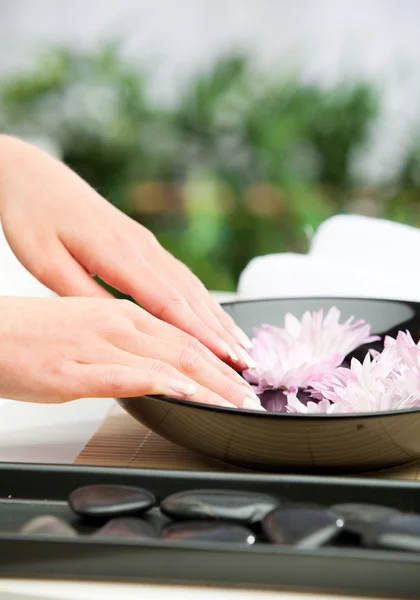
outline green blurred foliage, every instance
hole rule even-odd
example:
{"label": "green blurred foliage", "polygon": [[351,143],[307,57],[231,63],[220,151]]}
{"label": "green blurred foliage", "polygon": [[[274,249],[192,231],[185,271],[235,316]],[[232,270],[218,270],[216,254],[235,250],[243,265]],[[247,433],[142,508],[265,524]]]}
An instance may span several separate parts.
{"label": "green blurred foliage", "polygon": [[[360,192],[351,170],[354,158],[364,146],[380,112],[380,99],[375,89],[364,83],[357,82],[327,90],[315,85],[302,85],[299,81],[261,72],[244,56],[224,57],[189,82],[174,105],[160,105],[150,98],[147,72],[121,59],[118,44],[109,44],[92,54],[58,48],[42,56],[31,72],[18,73],[0,83],[0,127],[4,131],[24,136],[44,136],[58,145],[64,161],[114,204],[151,229],[165,247],[186,263],[212,289],[234,289],[240,272],[251,258],[257,255],[285,251],[306,252],[311,232],[327,217],[351,209]],[[420,225],[420,152],[414,139],[403,167],[391,183],[367,191],[376,215]]]}

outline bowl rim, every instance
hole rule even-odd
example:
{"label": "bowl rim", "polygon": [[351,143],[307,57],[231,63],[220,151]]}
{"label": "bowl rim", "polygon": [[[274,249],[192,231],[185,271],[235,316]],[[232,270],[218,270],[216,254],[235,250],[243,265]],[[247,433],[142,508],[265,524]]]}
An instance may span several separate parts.
{"label": "bowl rim", "polygon": [[383,411],[360,413],[337,413],[333,414],[319,413],[288,413],[272,411],[260,411],[249,409],[233,408],[207,404],[160,395],[150,395],[146,394],[141,396],[122,398],[117,399],[119,403],[123,403],[144,398],[145,399],[155,401],[161,401],[186,407],[230,414],[237,414],[261,418],[265,418],[269,417],[278,419],[323,420],[359,419],[387,417],[394,417],[398,415],[416,413],[420,412],[420,407],[415,408],[390,411]]}
{"label": "bowl rim", "polygon": [[303,300],[312,301],[347,301],[370,302],[375,302],[412,305],[418,307],[420,310],[420,301],[399,299],[385,298],[366,296],[367,297],[353,296],[293,296],[281,297],[269,296],[271,297],[247,298],[239,298],[220,302],[221,306],[231,306],[237,304],[244,304],[264,302],[274,302],[299,301]]}
{"label": "bowl rim", "polygon": [[[259,418],[265,418],[311,420],[331,420],[368,419],[384,417],[393,417],[400,415],[416,413],[420,412],[420,407],[400,410],[370,412],[326,414],[324,413],[287,413],[271,411],[256,411],[248,409],[224,407],[195,402],[194,401],[175,398],[159,395],[147,395],[127,398],[118,398],[119,402],[134,400],[140,398],[146,398],[153,401],[161,401],[186,407],[192,407],[201,410],[205,410],[230,414],[240,414],[244,416],[251,416]],[[233,306],[239,304],[248,304],[264,302],[285,302],[305,300],[312,301],[326,301],[330,302],[339,301],[376,302],[398,304],[403,304],[415,307],[420,310],[420,301],[386,298],[362,297],[328,296],[310,296],[276,297],[272,297],[252,298],[223,301],[220,303],[222,307],[227,306]]]}

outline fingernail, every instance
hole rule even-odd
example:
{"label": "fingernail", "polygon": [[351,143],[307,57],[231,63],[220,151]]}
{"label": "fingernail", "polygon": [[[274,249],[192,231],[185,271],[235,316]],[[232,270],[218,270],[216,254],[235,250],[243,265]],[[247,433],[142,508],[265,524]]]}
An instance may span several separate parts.
{"label": "fingernail", "polygon": [[223,407],[230,408],[238,409],[239,408],[235,405],[227,401],[226,400],[223,404],[222,401],[219,405]]}
{"label": "fingernail", "polygon": [[242,408],[244,409],[260,411],[264,411],[265,413],[265,409],[261,406],[260,402],[250,397],[246,397],[243,402],[242,404]]}
{"label": "fingernail", "polygon": [[247,351],[240,347],[237,348],[237,349],[240,360],[245,363],[248,368],[248,369],[252,369],[256,368],[256,364],[253,358],[249,355]]}
{"label": "fingernail", "polygon": [[249,391],[246,391],[247,395],[247,398],[249,398],[258,404],[262,404],[261,403],[259,396],[255,393],[253,387],[252,389],[252,385]]}
{"label": "fingernail", "polygon": [[233,335],[240,345],[249,350],[252,349],[252,342],[246,334],[237,326],[236,325],[232,333]]}
{"label": "fingernail", "polygon": [[171,380],[169,384],[171,392],[188,396],[192,396],[196,394],[197,389],[195,385],[193,384],[178,380]]}
{"label": "fingernail", "polygon": [[232,349],[225,341],[220,339],[219,341],[219,345],[222,350],[226,353],[228,354],[232,361],[237,362],[239,361],[238,357],[234,351]]}

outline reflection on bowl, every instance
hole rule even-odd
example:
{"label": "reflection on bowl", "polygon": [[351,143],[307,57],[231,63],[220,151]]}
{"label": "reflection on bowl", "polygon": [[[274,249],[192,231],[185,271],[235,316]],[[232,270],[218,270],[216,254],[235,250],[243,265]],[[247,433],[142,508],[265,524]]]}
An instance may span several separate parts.
{"label": "reflection on bowl", "polygon": [[[400,465],[420,458],[420,409],[382,413],[342,415],[302,415],[272,412],[265,413],[206,406],[169,398],[146,396],[119,400],[122,407],[136,419],[160,435],[177,444],[223,461],[251,468],[267,470],[300,471],[360,472]],[[280,299],[227,303],[224,307],[249,336],[254,328],[264,323],[282,326],[285,313],[290,312],[299,317],[307,310],[329,309],[333,304],[339,308],[344,319],[353,315],[370,323],[374,334],[395,336],[398,330],[409,330],[416,341],[420,340],[420,304],[404,302],[363,299]]]}

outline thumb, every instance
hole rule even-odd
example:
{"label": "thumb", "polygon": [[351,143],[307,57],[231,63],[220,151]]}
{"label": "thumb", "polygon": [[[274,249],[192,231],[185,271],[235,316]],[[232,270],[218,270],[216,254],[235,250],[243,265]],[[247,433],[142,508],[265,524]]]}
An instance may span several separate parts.
{"label": "thumb", "polygon": [[57,244],[51,253],[47,266],[43,268],[41,272],[34,274],[43,284],[60,296],[65,296],[99,298],[114,298],[114,296],[103,288],[98,282],[93,279],[81,265],[77,262],[66,248],[62,244]]}

